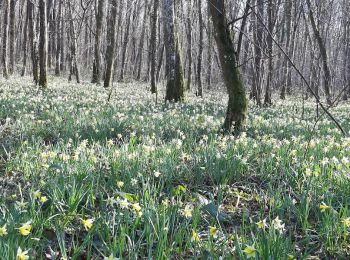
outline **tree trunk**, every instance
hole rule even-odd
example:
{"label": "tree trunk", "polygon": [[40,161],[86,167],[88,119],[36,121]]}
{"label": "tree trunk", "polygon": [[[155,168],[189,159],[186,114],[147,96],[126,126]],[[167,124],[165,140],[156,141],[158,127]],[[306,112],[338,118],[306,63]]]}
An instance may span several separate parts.
{"label": "tree trunk", "polygon": [[157,15],[159,4],[159,0],[154,0],[153,3],[153,8],[151,20],[151,36],[150,40],[151,54],[151,92],[154,94],[158,93],[157,92],[156,79],[156,67],[157,59],[156,55],[157,55],[156,51],[157,35]]}
{"label": "tree trunk", "polygon": [[35,28],[36,28],[34,13],[34,5],[31,0],[27,0],[28,6],[27,5],[29,17],[28,19],[29,21],[29,26],[28,26],[31,52],[32,70],[33,80],[36,85],[39,83],[38,66],[38,55],[37,40]]}
{"label": "tree trunk", "polygon": [[24,76],[26,72],[27,62],[27,50],[28,30],[29,16],[30,6],[29,8],[30,3],[31,2],[27,1],[27,6],[25,22],[24,29],[23,49],[23,64],[21,74],[22,78]]}
{"label": "tree trunk", "polygon": [[233,122],[235,122],[234,128],[237,135],[242,129],[246,118],[247,108],[247,99],[245,94],[245,90],[236,61],[236,55],[233,42],[226,21],[226,13],[224,0],[209,0],[210,4],[211,16],[213,21],[215,34],[215,38],[217,45],[222,72],[229,98],[225,121],[223,127],[224,132],[230,132]]}
{"label": "tree trunk", "polygon": [[106,69],[104,83],[104,87],[106,88],[110,87],[112,80],[112,75],[114,63],[115,55],[114,56],[115,44],[116,23],[117,15],[117,0],[109,0],[111,8],[110,13],[110,19],[108,23],[108,27],[107,32],[108,30],[107,41],[108,45],[107,46],[106,55],[105,60],[106,58]]}
{"label": "tree trunk", "polygon": [[324,86],[327,102],[329,105],[332,104],[331,95],[330,83],[331,77],[330,70],[328,64],[328,58],[327,51],[319,30],[317,27],[313,13],[311,4],[310,0],[306,0],[307,5],[309,10],[309,16],[312,28],[313,28],[314,35],[318,44],[321,56],[322,56],[322,61],[324,73]]}
{"label": "tree trunk", "polygon": [[255,17],[254,24],[254,43],[255,41],[254,48],[255,53],[254,62],[254,67],[255,69],[253,75],[253,81],[251,97],[255,100],[258,106],[261,106],[261,95],[263,71],[262,70],[263,66],[262,65],[262,49],[264,48],[263,43],[263,31],[264,29],[261,23],[261,20],[264,20],[264,0],[257,0],[256,3],[257,7],[256,15],[260,17]]}
{"label": "tree trunk", "polygon": [[16,13],[16,9],[15,11],[17,0],[11,0],[10,7],[10,12],[9,31],[9,52],[10,60],[9,69],[9,73],[11,76],[14,72],[15,62],[15,33]]}
{"label": "tree trunk", "polygon": [[192,27],[191,18],[192,14],[191,10],[192,5],[191,0],[188,0],[187,5],[188,10],[187,17],[186,25],[187,35],[187,57],[188,61],[187,76],[187,84],[186,89],[189,90],[191,89],[191,85],[192,67]]}
{"label": "tree trunk", "polygon": [[198,11],[199,35],[199,47],[198,54],[197,73],[198,92],[198,96],[203,97],[203,91],[201,74],[202,72],[202,65],[203,45],[203,25],[202,6],[202,0],[198,0]]}
{"label": "tree trunk", "polygon": [[4,12],[3,37],[2,41],[3,47],[2,57],[3,73],[4,78],[7,79],[9,78],[8,67],[8,43],[9,19],[10,0],[4,0]]}
{"label": "tree trunk", "polygon": [[58,17],[56,25],[56,57],[55,70],[55,74],[56,76],[60,76],[60,70],[61,72],[60,65],[60,60],[64,58],[62,57],[61,56],[61,41],[62,43],[61,36],[62,38],[61,31],[61,26],[64,26],[63,25],[62,8],[62,1],[60,0],[59,3],[58,8],[58,12],[57,17]]}
{"label": "tree trunk", "polygon": [[207,28],[208,46],[207,61],[207,65],[206,82],[208,89],[211,89],[211,82],[212,64],[212,28],[210,16],[210,5],[208,5],[207,10]]}
{"label": "tree trunk", "polygon": [[145,5],[144,9],[143,22],[141,34],[139,44],[138,52],[136,60],[137,69],[137,73],[136,80],[140,80],[141,76],[141,72],[143,56],[143,52],[144,52],[143,48],[145,40],[144,41],[145,37],[146,24],[147,18],[146,19],[148,7],[148,0],[145,0]]}
{"label": "tree trunk", "polygon": [[175,27],[175,21],[174,0],[162,0],[162,7],[164,23],[164,38],[166,54],[166,72],[167,80],[165,101],[171,101],[178,102],[184,100],[184,80],[183,73],[182,64],[179,45]]}
{"label": "tree trunk", "polygon": [[72,74],[75,74],[77,83],[80,83],[80,72],[77,57],[77,52],[78,54],[77,47],[77,42],[75,30],[73,17],[71,5],[69,1],[68,2],[68,8],[70,24],[70,36],[71,42],[70,67],[70,78]]}
{"label": "tree trunk", "polygon": [[120,76],[120,81],[124,81],[124,77],[126,57],[127,48],[129,40],[130,24],[130,15],[129,13],[132,1],[127,1],[127,5],[126,10],[127,10],[126,17],[125,33],[124,36],[122,50],[121,71]]}
{"label": "tree trunk", "polygon": [[100,84],[98,83],[100,83],[101,73],[100,74],[101,66],[101,57],[100,59],[101,44],[102,22],[103,22],[104,12],[105,0],[98,0],[98,6],[96,12],[96,23],[95,44],[94,57],[93,68],[92,83]]}
{"label": "tree trunk", "polygon": [[267,41],[268,64],[268,72],[266,84],[265,94],[264,105],[269,107],[272,103],[272,99],[271,95],[273,78],[273,39],[272,37],[274,28],[273,13],[273,2],[274,1],[270,0],[268,2],[268,29],[270,33],[268,34]]}
{"label": "tree trunk", "polygon": [[40,36],[39,51],[40,67],[39,86],[44,87],[42,88],[47,88],[48,84],[47,79],[47,53],[48,49],[47,36],[47,11],[46,0],[40,0],[39,4],[40,18]]}

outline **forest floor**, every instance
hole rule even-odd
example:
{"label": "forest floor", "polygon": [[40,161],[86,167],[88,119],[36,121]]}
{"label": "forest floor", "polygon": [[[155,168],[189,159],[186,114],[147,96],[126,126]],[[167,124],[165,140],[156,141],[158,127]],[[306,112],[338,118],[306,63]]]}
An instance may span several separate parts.
{"label": "forest floor", "polygon": [[[350,259],[350,137],[345,137],[325,115],[315,125],[315,104],[311,100],[303,103],[300,97],[278,102],[269,108],[250,106],[246,132],[239,137],[221,135],[218,131],[224,119],[226,95],[210,92],[202,99],[192,96],[184,104],[165,104],[162,100],[157,104],[145,84],[119,84],[108,103],[108,92],[101,87],[88,84],[77,85],[68,83],[64,80],[52,79],[48,90],[42,91],[33,86],[28,79],[0,81],[0,259],[15,259],[17,254],[27,255],[32,259],[186,259],[193,258],[216,259],[220,256],[230,259],[309,259],[313,258]],[[350,136],[350,103],[343,103],[330,110]]]}

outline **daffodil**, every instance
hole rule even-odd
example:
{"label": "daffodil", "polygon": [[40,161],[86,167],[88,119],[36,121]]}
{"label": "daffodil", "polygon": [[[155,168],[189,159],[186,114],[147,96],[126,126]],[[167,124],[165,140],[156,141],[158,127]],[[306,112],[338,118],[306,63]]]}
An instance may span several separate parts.
{"label": "daffodil", "polygon": [[30,233],[32,229],[31,221],[28,222],[23,224],[19,229],[19,233],[24,236],[28,236]]}
{"label": "daffodil", "polygon": [[5,236],[8,234],[7,231],[6,225],[5,225],[1,227],[0,228],[0,237]]}
{"label": "daffodil", "polygon": [[116,260],[119,258],[114,257],[112,253],[109,257],[104,257],[104,260]]}
{"label": "daffodil", "polygon": [[41,196],[40,198],[40,202],[43,204],[48,201],[48,198],[45,196]]}
{"label": "daffodil", "polygon": [[133,205],[132,203],[132,208],[137,212],[141,211],[142,208],[141,207],[139,204],[140,203],[134,203]]}
{"label": "daffodil", "polygon": [[162,174],[158,171],[154,171],[153,175],[157,178]]}
{"label": "daffodil", "polygon": [[187,218],[191,218],[192,216],[192,215],[194,208],[192,204],[187,204],[183,210],[182,212],[183,213],[181,214]]}
{"label": "daffodil", "polygon": [[305,170],[305,174],[307,177],[311,176],[312,172],[310,168],[308,168]]}
{"label": "daffodil", "polygon": [[118,198],[117,201],[120,206],[120,208],[125,209],[123,208],[128,208],[130,204],[126,199],[121,200],[121,199]]}
{"label": "daffodil", "polygon": [[217,238],[218,234],[218,229],[216,227],[210,226],[209,229],[209,235],[214,238]]}
{"label": "daffodil", "polygon": [[25,260],[29,259],[29,258],[28,254],[29,250],[23,251],[21,251],[23,250],[19,247],[17,251],[16,260]]}
{"label": "daffodil", "polygon": [[274,229],[278,231],[282,234],[284,232],[285,228],[285,224],[283,224],[281,220],[280,220],[278,216],[272,221],[272,223],[271,224]]}
{"label": "daffodil", "polygon": [[192,235],[191,240],[192,242],[196,242],[196,243],[200,242],[200,238],[198,234],[197,234],[195,230],[192,230]]}
{"label": "daffodil", "polygon": [[255,250],[254,246],[250,246],[248,245],[243,251],[245,254],[247,258],[255,258],[256,256],[256,248]]}
{"label": "daffodil", "polygon": [[82,223],[86,230],[87,231],[91,229],[93,225],[94,221],[94,219],[81,219],[81,223]]}
{"label": "daffodil", "polygon": [[124,185],[124,182],[122,181],[117,181],[117,186],[120,190]]}
{"label": "daffodil", "polygon": [[346,227],[350,227],[350,217],[348,218],[346,218],[342,220],[342,221]]}
{"label": "daffodil", "polygon": [[42,194],[42,193],[38,190],[33,193],[33,194],[36,199],[40,199],[40,198]]}
{"label": "daffodil", "polygon": [[256,224],[259,229],[265,229],[267,227],[266,218],[256,223]]}
{"label": "daffodil", "polygon": [[323,202],[322,202],[319,207],[321,211],[321,212],[325,212],[326,210],[330,209],[330,206],[327,205]]}

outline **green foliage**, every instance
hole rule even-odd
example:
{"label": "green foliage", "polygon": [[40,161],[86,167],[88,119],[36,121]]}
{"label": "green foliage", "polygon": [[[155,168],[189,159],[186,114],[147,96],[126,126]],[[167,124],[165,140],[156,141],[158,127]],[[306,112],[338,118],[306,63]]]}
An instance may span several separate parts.
{"label": "green foliage", "polygon": [[[45,259],[47,253],[59,257],[97,259],[111,256],[126,259],[148,258],[152,259],[189,258],[245,258],[252,255],[257,259],[297,259],[315,256],[332,259],[345,259],[349,257],[350,213],[348,209],[350,194],[349,175],[350,139],[342,136],[329,119],[322,118],[312,134],[314,119],[314,105],[306,102],[304,119],[300,118],[301,102],[288,100],[262,110],[251,105],[247,123],[247,131],[239,137],[217,135],[224,119],[226,98],[216,93],[207,93],[205,100],[190,95],[186,103],[155,104],[154,97],[146,92],[144,85],[121,85],[108,103],[108,92],[101,87],[86,84],[81,86],[67,84],[49,79],[53,83],[48,90],[43,91],[19,81],[1,83],[2,93],[0,100],[1,154],[4,160],[0,161],[0,228],[6,227],[7,234],[0,237],[0,250],[2,259],[15,259],[18,249],[27,250],[31,259]],[[349,133],[350,127],[348,116],[349,105],[343,104],[332,111]],[[30,221],[32,228],[28,236],[21,235],[18,228]]]}

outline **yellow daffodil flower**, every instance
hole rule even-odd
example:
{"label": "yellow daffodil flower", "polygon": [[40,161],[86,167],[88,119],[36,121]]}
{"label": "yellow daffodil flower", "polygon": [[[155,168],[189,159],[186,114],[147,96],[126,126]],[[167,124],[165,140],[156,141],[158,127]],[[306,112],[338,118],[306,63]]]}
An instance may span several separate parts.
{"label": "yellow daffodil flower", "polygon": [[246,255],[247,258],[255,258],[256,256],[256,249],[252,246],[247,246],[243,251]]}

